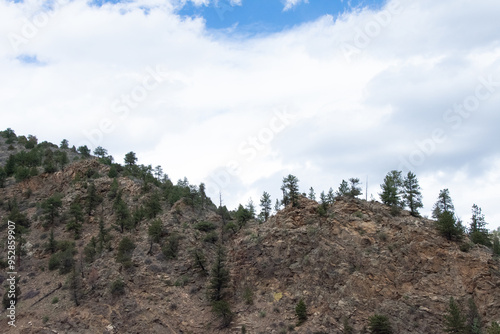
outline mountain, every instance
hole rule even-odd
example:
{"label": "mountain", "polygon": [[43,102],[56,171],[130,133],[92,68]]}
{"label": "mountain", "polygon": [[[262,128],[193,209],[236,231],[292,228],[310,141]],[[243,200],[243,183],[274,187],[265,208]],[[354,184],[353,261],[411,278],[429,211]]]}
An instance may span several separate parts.
{"label": "mountain", "polygon": [[[450,241],[439,235],[433,220],[411,216],[407,210],[395,216],[391,208],[378,202],[339,197],[327,207],[326,213],[318,214],[318,202],[300,196],[296,208],[290,205],[281,209],[264,222],[257,219],[242,220],[238,212],[219,207],[204,195],[203,186],[190,185],[186,178],[174,184],[148,166],[136,165],[120,166],[108,157],[85,157],[76,150],[43,143],[27,149],[24,140],[0,140],[0,161],[5,168],[10,156],[29,151],[40,159],[30,164],[19,158],[15,164],[30,169],[31,176],[16,178],[16,172],[7,177],[0,191],[1,238],[4,242],[0,252],[2,297],[8,289],[8,251],[9,219],[16,225],[15,240],[18,246],[15,263],[20,291],[15,309],[15,328],[7,325],[9,311],[2,310],[2,332],[9,333],[347,333],[368,333],[370,320],[375,314],[386,317],[395,333],[443,333],[451,296],[461,305],[464,318],[472,314],[467,306],[471,299],[477,307],[483,329],[500,319],[500,263],[489,248],[466,241]],[[51,155],[60,157],[60,151],[67,152],[69,162],[44,173]],[[296,309],[300,301],[305,303],[307,319],[299,326]],[[215,277],[220,285],[218,314],[213,307]],[[229,280],[224,279],[226,269]]]}

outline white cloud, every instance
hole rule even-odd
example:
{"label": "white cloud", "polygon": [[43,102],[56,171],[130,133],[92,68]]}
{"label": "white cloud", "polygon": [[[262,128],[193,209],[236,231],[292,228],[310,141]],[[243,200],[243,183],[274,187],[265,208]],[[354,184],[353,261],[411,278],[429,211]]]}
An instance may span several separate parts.
{"label": "white cloud", "polygon": [[309,1],[307,0],[285,0],[285,4],[283,11],[287,11],[300,4],[301,3],[309,3]]}
{"label": "white cloud", "polygon": [[[500,11],[500,3],[484,0],[472,4],[466,1],[390,1],[384,10],[397,3],[400,10],[392,11],[390,19],[378,21],[382,12],[362,10],[334,19],[330,16],[277,33],[241,39],[207,31],[203,19],[183,19],[174,13],[178,2],[150,0],[90,8],[85,1],[77,0],[57,7],[47,21],[32,22],[41,13],[39,2],[14,3],[0,0],[0,35],[23,37],[17,49],[12,47],[8,38],[0,39],[0,103],[2,107],[2,124],[13,128],[20,134],[35,134],[41,139],[57,143],[65,137],[73,144],[88,142],[105,147],[121,162],[126,151],[135,150],[141,163],[160,165],[174,180],[186,176],[194,183],[211,182],[234,161],[240,166],[240,173],[221,186],[229,207],[246,202],[251,193],[256,204],[263,189],[278,197],[281,178],[289,173],[298,175],[302,192],[313,186],[318,193],[350,177],[370,178],[369,193],[376,197],[385,173],[400,166],[400,160],[419,149],[437,127],[444,130],[448,140],[436,145],[413,170],[421,179],[427,213],[441,188],[449,188],[461,215],[468,220],[468,211],[473,202],[481,206],[492,226],[500,226],[500,210],[496,209],[498,178],[492,166],[497,166],[499,157],[493,143],[498,142],[500,94],[500,54],[499,23],[494,14]],[[455,129],[443,119],[443,113],[475,93],[480,77],[486,78],[493,77],[492,94]],[[287,110],[297,117],[269,137],[268,130],[277,110]],[[15,58],[21,55],[35,56],[44,66],[25,65]],[[341,46],[346,43],[358,48],[349,62]],[[355,44],[367,31],[371,34],[362,46]],[[104,132],[108,120],[114,130]],[[30,35],[26,22],[35,26]],[[161,75],[157,85],[153,75]],[[146,14],[144,4],[151,8]]]}

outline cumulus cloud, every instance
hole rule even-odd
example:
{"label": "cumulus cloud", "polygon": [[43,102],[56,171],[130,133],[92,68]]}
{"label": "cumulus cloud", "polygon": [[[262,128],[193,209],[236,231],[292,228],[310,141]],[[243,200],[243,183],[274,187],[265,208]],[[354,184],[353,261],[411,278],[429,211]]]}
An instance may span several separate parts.
{"label": "cumulus cloud", "polygon": [[[57,143],[65,137],[74,145],[104,146],[120,161],[129,150],[137,151],[140,163],[161,165],[173,180],[186,176],[194,183],[204,182],[213,186],[215,196],[222,191],[230,208],[253,197],[255,203],[264,189],[277,198],[282,177],[290,173],[298,176],[302,192],[313,186],[318,192],[338,187],[341,180],[351,177],[369,178],[368,194],[377,197],[384,175],[393,168],[412,169],[421,179],[426,213],[430,212],[440,188],[450,188],[460,215],[467,219],[471,205],[476,202],[491,219],[490,224],[500,226],[500,211],[495,207],[499,154],[492,144],[498,141],[500,94],[500,40],[497,33],[500,24],[494,14],[500,11],[500,3],[484,0],[471,4],[466,1],[390,1],[380,10],[363,9],[334,18],[328,15],[277,33],[242,37],[209,31],[202,18],[188,18],[177,15],[179,2],[146,0],[96,7],[82,1],[62,2],[49,11],[36,2],[16,3],[0,0],[0,33],[8,38],[0,39],[0,53],[2,124],[14,128],[20,134],[36,134],[39,138]],[[281,111],[293,115],[287,122],[275,120]],[[436,129],[443,131],[437,142],[433,136]],[[288,1],[284,7],[297,5],[299,1]]]}

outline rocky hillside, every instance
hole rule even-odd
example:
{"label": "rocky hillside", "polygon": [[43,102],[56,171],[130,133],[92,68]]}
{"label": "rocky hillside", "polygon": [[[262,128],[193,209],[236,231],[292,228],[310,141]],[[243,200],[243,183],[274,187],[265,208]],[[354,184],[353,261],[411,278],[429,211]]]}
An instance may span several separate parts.
{"label": "rocky hillside", "polygon": [[[451,296],[464,305],[472,297],[485,324],[500,320],[500,265],[489,249],[481,246],[464,247],[460,243],[448,241],[437,233],[433,221],[410,216],[405,210],[395,218],[389,208],[377,202],[338,198],[321,217],[317,212],[318,202],[300,198],[299,208],[287,207],[262,223],[252,219],[240,227],[235,220],[234,212],[222,219],[220,212],[209,200],[198,202],[197,188],[186,184],[175,186],[166,182],[148,182],[137,175],[121,172],[116,176],[118,191],[114,190],[109,166],[92,158],[76,161],[53,173],[42,173],[19,182],[10,181],[0,192],[1,240],[0,259],[7,259],[7,217],[26,217],[31,224],[22,237],[22,253],[16,261],[21,293],[16,306],[16,329],[7,325],[7,312],[2,310],[2,332],[11,333],[348,333],[344,326],[352,326],[352,333],[367,333],[368,318],[376,314],[388,316],[395,333],[443,333],[444,317]],[[222,241],[225,252],[225,264],[230,274],[230,282],[223,292],[234,316],[228,328],[221,328],[221,319],[214,314],[206,293],[211,280],[210,271],[217,258],[217,246]],[[75,241],[74,231],[67,228],[73,214],[70,208],[74,202],[85,208],[92,186],[101,200],[89,216],[85,210],[80,235]],[[62,205],[52,223],[42,203],[59,193]],[[134,243],[129,265],[116,257],[125,236]],[[136,222],[121,231],[117,195],[131,212],[127,220]],[[306,303],[308,319],[298,327],[295,307],[300,299]],[[65,254],[66,249],[71,249],[71,271],[64,273],[65,259],[51,265],[54,254]],[[89,260],[89,245],[99,238],[104,228],[107,232],[102,247]],[[159,218],[162,228],[158,242],[153,242],[148,228]],[[136,214],[140,208],[148,208],[159,193],[161,206],[151,214]],[[192,189],[176,200],[172,200],[172,192]],[[5,268],[0,275],[2,296],[7,276]],[[52,232],[57,245],[54,250],[49,247]]]}

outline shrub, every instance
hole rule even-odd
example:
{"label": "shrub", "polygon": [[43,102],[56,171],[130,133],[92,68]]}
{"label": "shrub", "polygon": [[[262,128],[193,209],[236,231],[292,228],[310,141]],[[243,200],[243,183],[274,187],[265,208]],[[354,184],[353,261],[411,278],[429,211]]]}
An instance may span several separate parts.
{"label": "shrub", "polygon": [[49,270],[59,269],[59,272],[61,275],[69,273],[73,268],[74,264],[73,253],[74,249],[69,249],[62,252],[55,253],[50,257],[48,266]]}
{"label": "shrub", "polygon": [[111,294],[114,296],[119,296],[124,294],[125,292],[125,285],[123,281],[124,280],[118,279],[111,283],[110,290]]}
{"label": "shrub", "polygon": [[487,333],[490,334],[500,334],[500,325],[496,322],[492,322],[491,326],[488,329]]}
{"label": "shrub", "polygon": [[253,292],[250,287],[245,287],[245,289],[243,293],[243,299],[244,299],[246,304],[248,305],[252,305],[253,303]]}
{"label": "shrub", "polygon": [[54,304],[58,303],[59,300],[58,297],[55,297],[53,298],[51,303]]}
{"label": "shrub", "polygon": [[471,245],[468,243],[461,243],[459,247],[462,252],[469,252],[471,248]]}
{"label": "shrub", "polygon": [[208,232],[212,231],[216,229],[216,226],[211,222],[205,221],[203,221],[198,223],[193,227],[196,229],[201,231]]}
{"label": "shrub", "polygon": [[211,232],[206,234],[203,240],[205,242],[211,243],[215,244],[218,240],[218,236],[216,232],[214,231]]}
{"label": "shrub", "polygon": [[392,334],[393,332],[391,325],[388,318],[386,316],[382,315],[375,314],[369,318],[369,323],[368,327],[370,331],[371,334]]}

